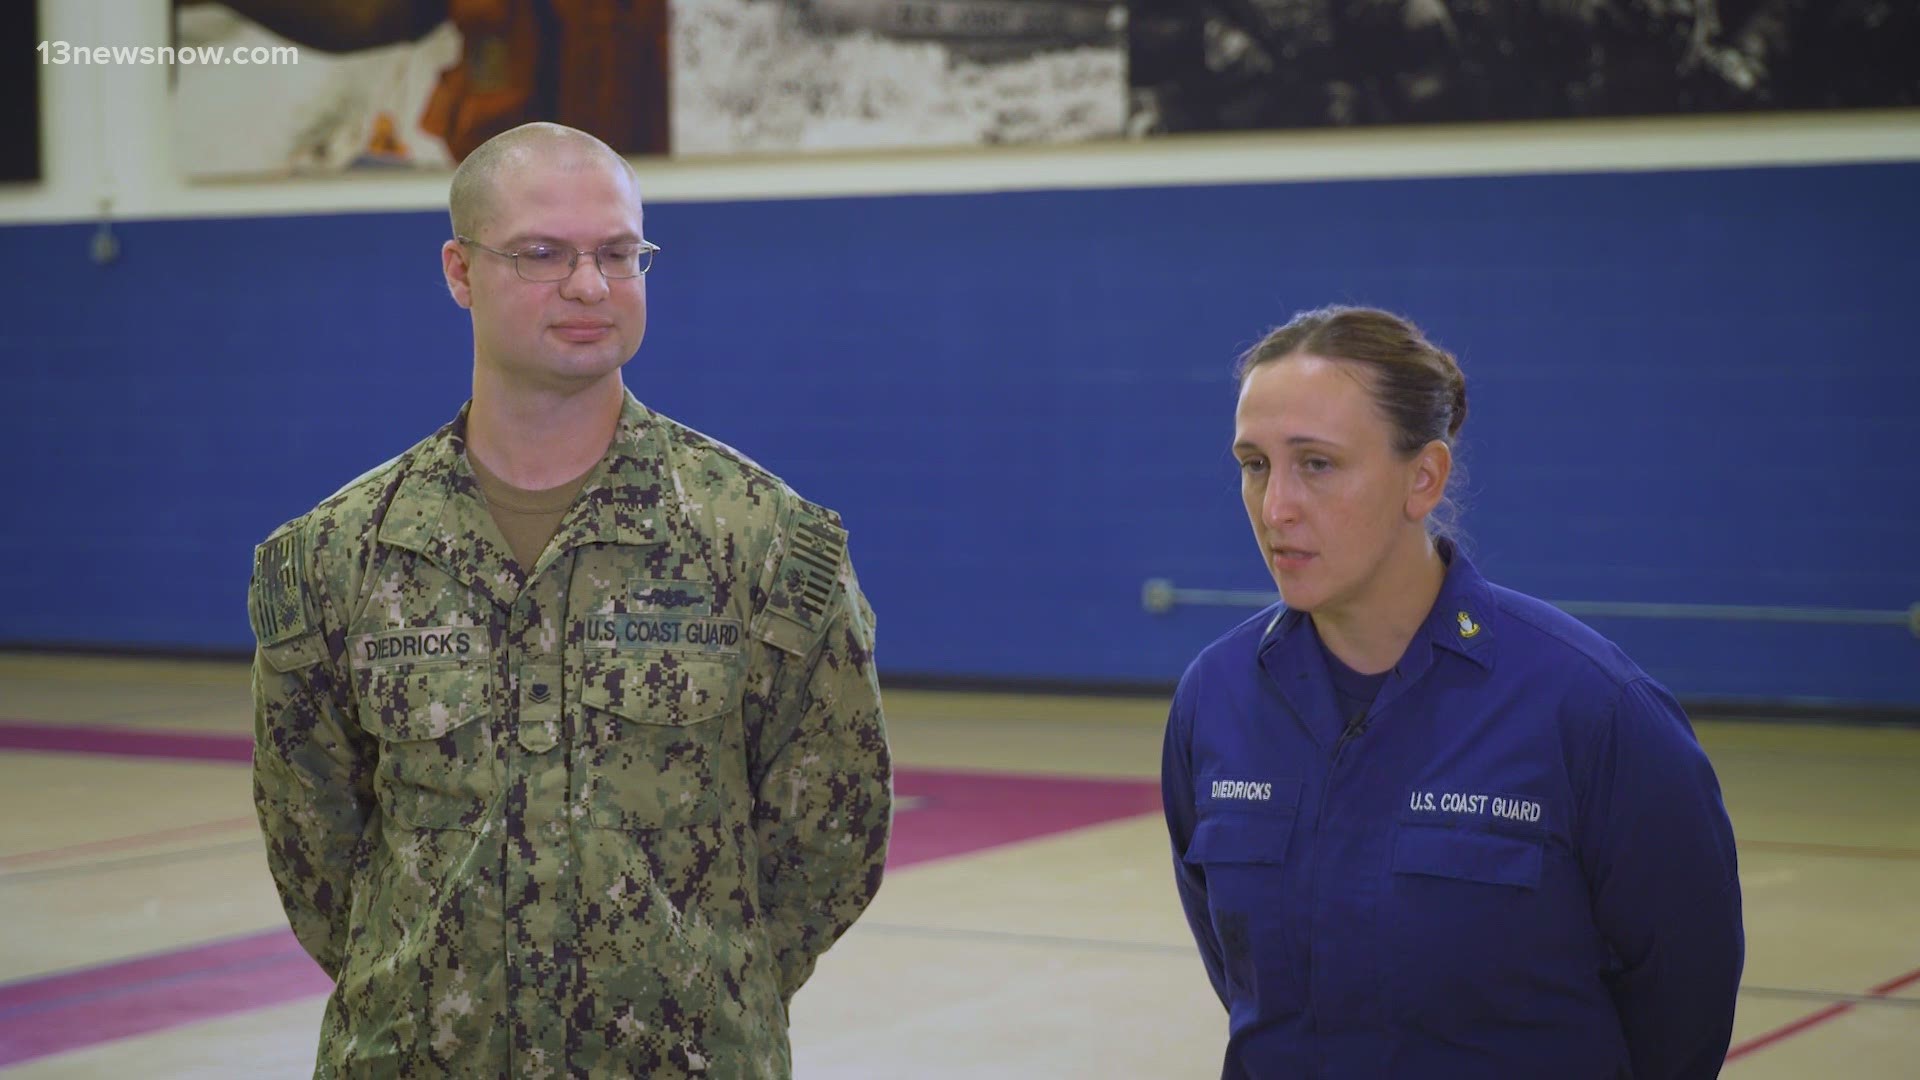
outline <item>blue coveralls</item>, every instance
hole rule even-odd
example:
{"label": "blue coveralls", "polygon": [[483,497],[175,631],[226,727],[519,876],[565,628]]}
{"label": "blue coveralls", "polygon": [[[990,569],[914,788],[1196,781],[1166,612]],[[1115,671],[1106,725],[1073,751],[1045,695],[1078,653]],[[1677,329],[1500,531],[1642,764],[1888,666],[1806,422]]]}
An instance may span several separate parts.
{"label": "blue coveralls", "polygon": [[1277,604],[1208,646],[1185,672],[1172,706],[1163,759],[1163,791],[1179,893],[1210,979],[1230,1015],[1225,1078],[1685,1078],[1716,1076],[1728,1046],[1744,944],[1734,841],[1716,778],[1678,703],[1610,642],[1548,604],[1491,584],[1448,545],[1449,568],[1439,599],[1363,717],[1343,717],[1311,619]]}

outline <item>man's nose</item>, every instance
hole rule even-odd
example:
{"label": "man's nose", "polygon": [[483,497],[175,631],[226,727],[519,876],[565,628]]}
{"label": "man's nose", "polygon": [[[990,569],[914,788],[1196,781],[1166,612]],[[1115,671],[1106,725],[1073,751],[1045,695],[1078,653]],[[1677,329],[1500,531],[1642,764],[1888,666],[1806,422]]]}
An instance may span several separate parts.
{"label": "man's nose", "polygon": [[609,290],[609,285],[600,269],[596,256],[591,252],[579,255],[571,273],[561,283],[562,296],[588,303],[595,303],[605,298]]}

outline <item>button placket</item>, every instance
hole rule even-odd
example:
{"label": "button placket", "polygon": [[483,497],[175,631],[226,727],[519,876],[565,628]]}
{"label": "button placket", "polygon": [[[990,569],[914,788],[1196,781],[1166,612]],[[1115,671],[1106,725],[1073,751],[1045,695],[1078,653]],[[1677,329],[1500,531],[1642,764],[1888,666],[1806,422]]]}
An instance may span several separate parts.
{"label": "button placket", "polygon": [[525,664],[521,669],[518,680],[519,700],[517,742],[522,749],[532,754],[540,754],[552,749],[559,741],[562,699],[561,672],[557,665]]}

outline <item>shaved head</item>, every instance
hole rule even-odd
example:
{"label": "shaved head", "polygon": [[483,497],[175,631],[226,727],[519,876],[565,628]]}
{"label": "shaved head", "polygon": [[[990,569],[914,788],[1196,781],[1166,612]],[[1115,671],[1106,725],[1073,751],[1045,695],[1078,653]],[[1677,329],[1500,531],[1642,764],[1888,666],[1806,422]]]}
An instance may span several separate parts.
{"label": "shaved head", "polygon": [[625,176],[638,202],[639,181],[630,163],[601,140],[585,132],[550,122],[534,122],[515,127],[484,142],[463,160],[453,175],[448,201],[454,234],[477,238],[496,216],[495,198],[501,177],[536,163],[568,170],[609,166]]}

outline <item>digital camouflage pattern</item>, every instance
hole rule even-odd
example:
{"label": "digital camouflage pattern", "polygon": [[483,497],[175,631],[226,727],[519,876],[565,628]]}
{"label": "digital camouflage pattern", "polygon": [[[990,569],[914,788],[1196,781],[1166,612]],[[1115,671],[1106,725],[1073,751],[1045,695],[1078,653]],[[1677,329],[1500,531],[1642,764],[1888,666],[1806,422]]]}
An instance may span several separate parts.
{"label": "digital camouflage pattern", "polygon": [[822,953],[856,918],[879,888],[891,822],[891,770],[872,655],[874,622],[848,562],[840,521],[729,448],[647,410],[629,395],[614,442],[530,574],[516,566],[481,497],[464,453],[464,417],[275,532],[257,551],[249,604],[256,633],[254,787],[271,869],[296,936],[337,984],[326,1006],[316,1077],[784,1077],[791,1073],[785,1008]]}

